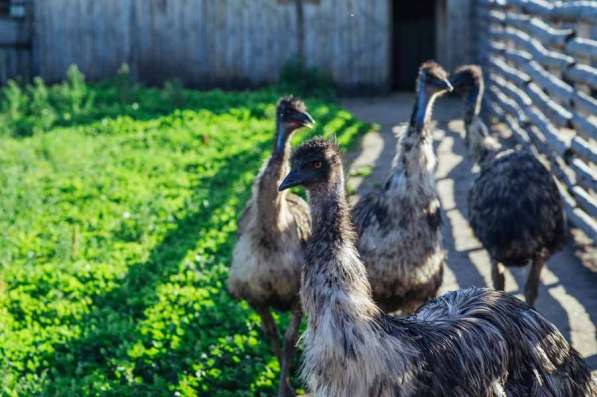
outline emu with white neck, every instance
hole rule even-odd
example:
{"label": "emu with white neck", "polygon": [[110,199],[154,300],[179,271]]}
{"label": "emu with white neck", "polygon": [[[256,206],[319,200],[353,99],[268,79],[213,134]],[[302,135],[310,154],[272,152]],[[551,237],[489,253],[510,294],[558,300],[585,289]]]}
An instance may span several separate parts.
{"label": "emu with white neck", "polygon": [[353,208],[352,215],[358,233],[357,248],[366,266],[375,302],[387,311],[400,310],[407,313],[412,312],[428,299],[435,297],[442,281],[445,256],[442,246],[440,203],[434,175],[436,159],[433,149],[433,132],[430,123],[433,107],[437,98],[451,89],[447,73],[436,63],[430,61],[421,65],[416,85],[416,97],[408,127],[400,136],[392,166],[384,187],[373,191],[361,198]]}
{"label": "emu with white neck", "polygon": [[[300,100],[290,97],[285,97],[278,102],[276,113],[276,127],[273,152],[254,182],[252,195],[238,223],[238,236],[233,255],[228,282],[229,291],[235,298],[246,300],[261,318],[265,335],[280,363],[281,371],[279,386],[279,397],[290,397],[295,395],[289,381],[289,373],[302,315],[299,299],[300,271],[304,261],[304,243],[310,232],[310,218],[306,203],[300,198],[287,192],[278,192],[277,186],[288,170],[288,161],[290,153],[289,139],[298,128],[313,125],[313,120]],[[273,308],[279,310],[292,310],[293,316],[281,346],[278,330],[270,310]]]}

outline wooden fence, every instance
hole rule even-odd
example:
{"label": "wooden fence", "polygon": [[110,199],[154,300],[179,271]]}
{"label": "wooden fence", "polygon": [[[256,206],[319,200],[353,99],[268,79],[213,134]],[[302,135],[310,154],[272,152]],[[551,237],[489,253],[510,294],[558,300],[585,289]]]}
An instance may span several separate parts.
{"label": "wooden fence", "polygon": [[276,81],[282,65],[303,52],[307,64],[328,69],[335,80],[349,87],[384,87],[389,79],[390,71],[388,34],[390,30],[389,1],[341,0],[303,0],[301,13],[297,13],[294,0],[182,0],[178,1],[152,0],[44,0],[34,2],[34,26],[33,41],[34,73],[49,81],[61,80],[70,64],[76,63],[88,78],[97,79],[113,75],[123,62],[129,64],[132,73],[144,82],[159,83],[176,77],[189,86],[198,87],[259,85]]}
{"label": "wooden fence", "polygon": [[554,173],[564,198],[568,219],[585,232],[593,241],[597,241],[597,202],[595,194],[597,190],[597,101],[595,97],[597,90],[597,3],[593,1],[499,0],[479,0],[477,8],[479,59],[485,70],[487,88],[484,107],[491,117],[495,117],[506,123],[517,137],[530,144],[538,151]]}

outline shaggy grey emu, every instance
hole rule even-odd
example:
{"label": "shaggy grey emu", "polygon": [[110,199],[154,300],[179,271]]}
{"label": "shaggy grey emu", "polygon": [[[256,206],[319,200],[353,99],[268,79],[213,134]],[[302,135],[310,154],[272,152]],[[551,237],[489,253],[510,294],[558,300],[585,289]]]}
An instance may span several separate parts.
{"label": "shaggy grey emu", "polygon": [[384,314],[372,300],[365,267],[359,258],[354,242],[356,238],[350,219],[344,191],[344,180],[340,154],[335,144],[317,138],[302,145],[293,156],[291,170],[280,186],[280,190],[301,184],[308,189],[313,228],[306,250],[306,261],[303,269],[301,295],[304,310],[308,318],[308,328],[304,336],[305,354],[302,374],[315,397],[342,396],[375,397],[410,396],[591,396],[597,389],[584,362],[555,327],[525,303],[507,294],[486,289],[469,289],[448,293],[422,306],[412,317],[398,318]]}
{"label": "shaggy grey emu", "polygon": [[366,266],[375,302],[387,313],[400,309],[407,314],[412,312],[428,299],[435,297],[442,282],[445,255],[442,246],[440,203],[433,173],[436,162],[432,144],[431,114],[435,99],[451,89],[447,73],[436,63],[429,61],[420,66],[417,82],[417,96],[408,128],[400,137],[392,168],[384,187],[361,198],[353,208],[352,215],[358,236],[357,249]]}
{"label": "shaggy grey emu", "polygon": [[[300,198],[287,192],[278,192],[276,188],[287,171],[290,147],[289,139],[295,130],[305,126],[312,126],[314,122],[301,101],[291,97],[285,97],[279,101],[276,114],[276,133],[272,155],[254,182],[252,195],[238,223],[238,236],[233,255],[228,282],[229,291],[235,298],[246,300],[261,317],[264,331],[280,364],[281,371],[279,392],[281,396],[293,396],[294,392],[290,385],[288,377],[302,316],[299,298],[300,272],[304,261],[304,244],[310,233],[310,217],[307,204]],[[293,317],[285,335],[284,346],[280,346],[278,331],[270,311],[270,307],[280,310],[292,310]]]}
{"label": "shaggy grey emu", "polygon": [[468,65],[458,68],[451,80],[459,92],[464,96],[465,112],[464,116],[467,145],[472,157],[479,163],[481,170],[469,192],[468,201],[470,223],[475,234],[489,252],[492,259],[492,276],[495,289],[503,290],[505,282],[503,266],[525,266],[530,260],[532,264],[525,288],[525,299],[532,307],[536,301],[541,269],[548,258],[561,247],[565,239],[565,222],[562,200],[558,189],[549,171],[528,150],[502,150],[496,140],[491,136],[479,115],[484,88],[482,72],[477,65]]}

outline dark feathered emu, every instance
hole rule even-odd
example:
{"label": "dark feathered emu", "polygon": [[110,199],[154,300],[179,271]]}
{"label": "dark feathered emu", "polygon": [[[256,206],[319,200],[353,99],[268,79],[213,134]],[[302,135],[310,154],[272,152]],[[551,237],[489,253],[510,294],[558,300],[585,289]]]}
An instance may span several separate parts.
{"label": "dark feathered emu", "polygon": [[[314,122],[301,101],[291,97],[285,97],[278,102],[276,116],[276,131],[273,152],[254,182],[252,195],[238,223],[238,235],[228,279],[228,288],[232,295],[238,299],[245,299],[256,311],[262,319],[264,332],[280,362],[281,370],[279,396],[293,396],[294,392],[290,385],[288,377],[302,315],[299,299],[300,271],[304,261],[303,249],[305,241],[310,233],[310,217],[307,204],[299,197],[290,193],[277,191],[277,186],[287,172],[290,149],[289,139],[295,130],[305,126],[311,126]],[[285,335],[283,348],[280,346],[279,335],[269,308],[292,311],[293,317]]]}
{"label": "dark feathered emu", "polygon": [[392,312],[399,309],[405,313],[411,313],[428,299],[435,297],[442,282],[445,256],[442,244],[440,203],[434,175],[436,160],[432,147],[433,133],[430,123],[432,110],[436,98],[451,89],[447,73],[435,62],[429,61],[421,64],[417,81],[416,99],[408,128],[399,139],[392,167],[384,187],[362,197],[353,208],[352,215],[358,235],[357,248],[366,266],[375,302],[385,311]]}
{"label": "dark feathered emu", "polygon": [[472,158],[479,163],[481,169],[468,194],[469,220],[474,233],[488,251],[492,259],[492,276],[495,289],[503,290],[505,282],[503,266],[523,266],[532,263],[525,289],[526,302],[533,306],[537,297],[541,270],[546,260],[559,249],[565,240],[565,220],[562,199],[557,186],[551,174],[529,150],[503,150],[494,138],[489,135],[488,130],[479,116],[484,88],[481,68],[475,65],[466,65],[457,69],[452,78],[453,85],[464,96],[465,110],[464,115],[467,145]]}
{"label": "dark feathered emu", "polygon": [[527,304],[505,293],[486,289],[469,289],[448,293],[426,304],[410,317],[398,318],[386,315],[377,307],[372,299],[365,267],[359,258],[355,245],[355,236],[344,191],[344,181],[340,153],[334,144],[318,138],[302,145],[293,156],[290,172],[281,184],[280,189],[301,184],[307,188],[313,225],[312,234],[307,244],[301,296],[308,326],[304,336],[305,352],[302,374],[315,397],[342,396],[374,397],[415,396],[496,396],[594,396],[597,389],[584,362],[555,327]]}

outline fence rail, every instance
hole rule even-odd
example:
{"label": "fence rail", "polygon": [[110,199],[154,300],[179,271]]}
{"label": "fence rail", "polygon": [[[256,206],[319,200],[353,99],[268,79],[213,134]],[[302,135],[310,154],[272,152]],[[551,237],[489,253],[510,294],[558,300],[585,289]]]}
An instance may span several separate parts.
{"label": "fence rail", "polygon": [[503,121],[517,137],[531,145],[551,169],[561,190],[569,220],[584,231],[593,241],[597,241],[597,178],[597,100],[594,95],[597,90],[597,41],[595,35],[597,31],[597,4],[593,1],[499,0],[482,0],[477,3],[479,59],[486,72],[487,93],[484,107],[489,116]]}

